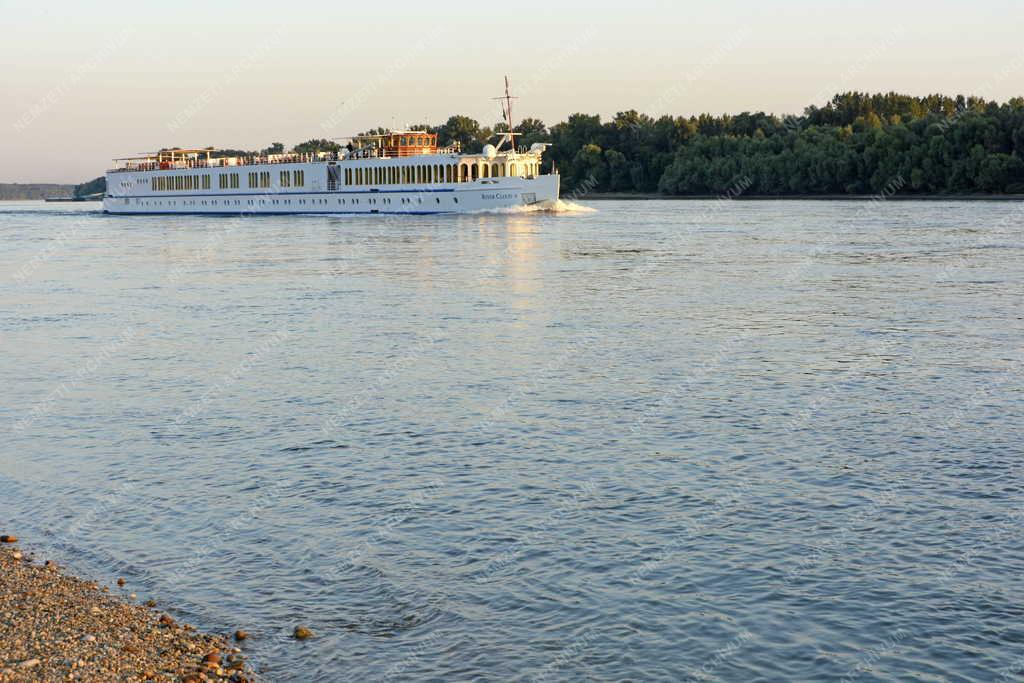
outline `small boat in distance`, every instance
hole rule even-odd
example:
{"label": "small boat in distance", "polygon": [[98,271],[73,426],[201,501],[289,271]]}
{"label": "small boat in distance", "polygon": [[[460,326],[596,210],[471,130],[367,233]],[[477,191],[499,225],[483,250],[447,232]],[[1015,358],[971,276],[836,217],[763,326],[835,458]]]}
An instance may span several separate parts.
{"label": "small boat in distance", "polygon": [[541,161],[547,142],[519,148],[511,122],[511,100],[506,77],[506,91],[501,100],[509,131],[474,155],[463,153],[458,146],[439,148],[437,134],[425,131],[405,130],[352,137],[347,147],[338,152],[292,153],[237,157],[218,156],[215,149],[168,149],[142,156],[114,160],[118,167],[106,171],[107,190],[103,198],[104,211],[113,214],[285,214],[314,213],[407,214],[460,213],[554,203],[559,197],[559,174],[542,172]]}

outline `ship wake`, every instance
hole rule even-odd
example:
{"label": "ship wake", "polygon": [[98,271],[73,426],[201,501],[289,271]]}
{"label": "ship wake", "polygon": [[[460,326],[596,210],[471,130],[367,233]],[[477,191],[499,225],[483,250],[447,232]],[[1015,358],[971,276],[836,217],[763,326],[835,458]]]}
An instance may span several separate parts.
{"label": "ship wake", "polygon": [[509,207],[482,209],[466,213],[477,214],[515,214],[538,213],[563,214],[577,214],[596,213],[597,209],[563,199],[547,200],[528,205]]}

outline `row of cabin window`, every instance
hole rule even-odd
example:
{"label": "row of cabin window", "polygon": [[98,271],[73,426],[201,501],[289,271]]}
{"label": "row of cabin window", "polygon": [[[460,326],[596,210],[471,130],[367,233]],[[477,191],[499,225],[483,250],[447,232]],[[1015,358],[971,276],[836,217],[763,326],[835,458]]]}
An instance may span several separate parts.
{"label": "row of cabin window", "polygon": [[[200,175],[160,176],[151,178],[151,191],[173,191],[206,190],[211,189],[211,177],[208,173]],[[299,169],[294,171],[281,171],[279,175],[280,187],[304,187],[304,171]],[[271,172],[249,172],[248,177],[248,188],[270,188]],[[227,173],[218,175],[218,189],[240,189],[240,179],[238,173]]]}
{"label": "row of cabin window", "polygon": [[520,165],[500,163],[484,164],[393,166],[385,166],[349,169],[345,169],[345,185],[377,185],[430,183],[434,184],[468,182],[481,178],[515,176],[521,171],[524,176],[536,175],[538,164],[530,163]]}
{"label": "row of cabin window", "polygon": [[300,170],[290,171],[287,170],[279,172],[279,187],[304,187],[304,171]]}
{"label": "row of cabin window", "polygon": [[211,176],[208,174],[198,175],[162,176],[151,178],[151,191],[160,191],[197,190],[201,189],[206,190],[211,189]]}
{"label": "row of cabin window", "polygon": [[239,189],[239,173],[227,173],[219,175],[219,189]]}

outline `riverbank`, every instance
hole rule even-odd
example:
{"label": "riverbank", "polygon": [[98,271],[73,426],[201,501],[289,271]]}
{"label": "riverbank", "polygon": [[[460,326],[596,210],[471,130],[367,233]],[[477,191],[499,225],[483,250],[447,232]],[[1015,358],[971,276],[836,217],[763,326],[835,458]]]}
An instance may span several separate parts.
{"label": "riverbank", "polygon": [[220,682],[246,683],[255,679],[245,667],[240,650],[222,637],[200,633],[154,608],[134,603],[130,586],[109,588],[65,574],[52,562],[40,561],[11,542],[0,542],[0,682],[101,681],[173,681],[183,683]]}
{"label": "riverbank", "polygon": [[[726,199],[738,201],[785,201],[789,200],[850,201],[879,201],[883,199],[878,195],[851,195],[847,194],[827,195],[739,195],[731,198],[721,195],[669,195],[654,193],[582,193],[577,197],[570,191],[561,196],[565,200],[581,201],[598,200],[711,200]],[[1024,193],[1013,195],[885,195],[884,201],[1024,201]]]}

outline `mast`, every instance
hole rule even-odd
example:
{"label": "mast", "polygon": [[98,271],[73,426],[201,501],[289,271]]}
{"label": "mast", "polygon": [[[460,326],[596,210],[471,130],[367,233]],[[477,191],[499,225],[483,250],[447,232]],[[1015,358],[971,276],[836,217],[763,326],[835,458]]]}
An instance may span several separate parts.
{"label": "mast", "polygon": [[504,96],[492,98],[502,103],[502,113],[508,127],[507,139],[509,140],[513,153],[515,150],[515,135],[512,120],[512,100],[519,99],[510,95],[510,83],[507,74],[505,77],[505,92]]}

